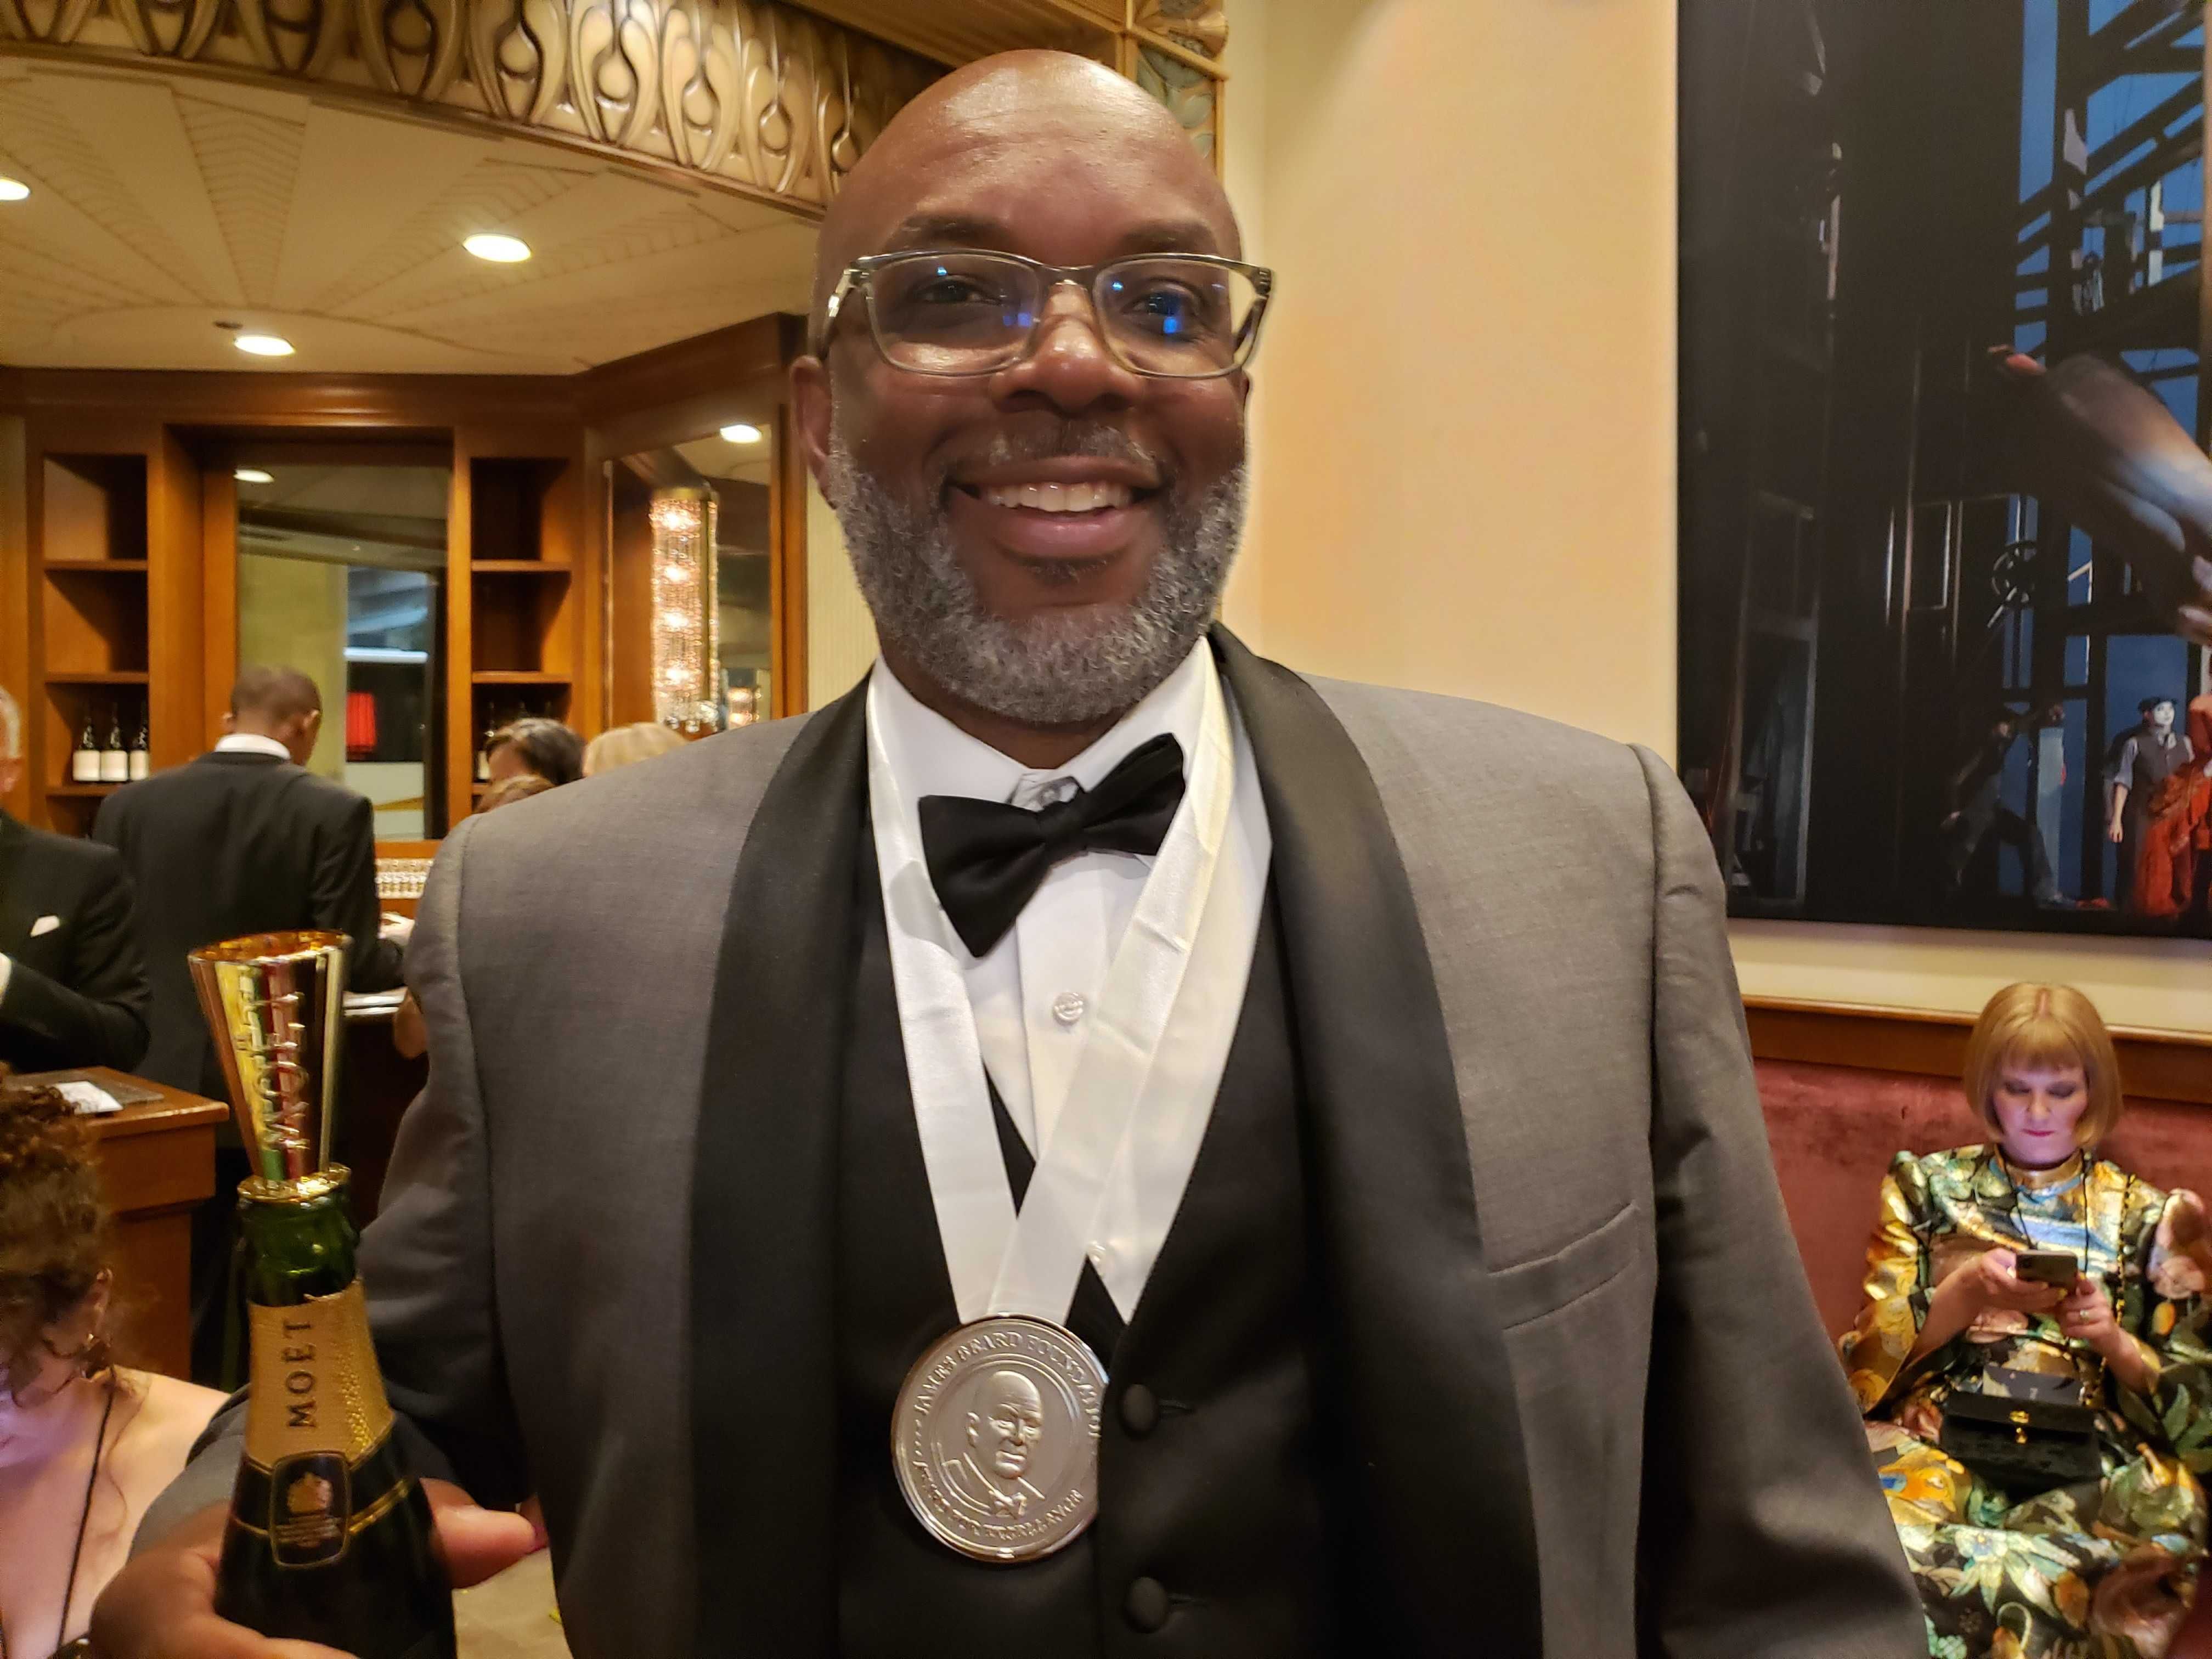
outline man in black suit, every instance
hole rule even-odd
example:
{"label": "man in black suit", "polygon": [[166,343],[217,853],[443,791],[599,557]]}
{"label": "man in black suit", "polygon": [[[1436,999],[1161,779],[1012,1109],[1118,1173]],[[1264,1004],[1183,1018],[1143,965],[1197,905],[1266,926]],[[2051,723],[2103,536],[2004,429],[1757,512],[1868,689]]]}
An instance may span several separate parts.
{"label": "man in black suit", "polygon": [[234,686],[223,738],[198,759],[119,790],[100,809],[93,836],[118,852],[138,887],[138,931],[150,968],[153,1007],[144,1075],[216,1099],[226,1097],[216,1054],[187,971],[187,952],[218,940],[264,932],[307,928],[341,931],[353,938],[349,989],[387,989],[399,983],[403,940],[380,937],[372,804],[364,797],[306,769],[322,720],[319,690],[308,677],[290,668],[250,667]]}
{"label": "man in black suit", "polygon": [[[306,769],[322,720],[320,693],[313,680],[293,668],[252,666],[240,672],[216,748],[188,763],[122,788],[101,805],[93,835],[120,854],[141,895],[137,931],[150,970],[152,1006],[144,1076],[216,1099],[228,1099],[211,1038],[189,976],[187,952],[213,942],[258,933],[297,929],[338,930],[352,937],[349,989],[386,989],[399,983],[404,932],[380,938],[372,804],[364,797]],[[194,1246],[194,1376],[211,1381],[220,1371],[223,1338],[220,1297],[235,1184],[247,1171],[235,1144],[219,1148],[216,1195],[196,1218]]]}
{"label": "man in black suit", "polygon": [[[30,829],[0,809],[0,1063],[22,1072],[99,1065],[130,1071],[145,1053],[148,1039],[148,988],[132,921],[132,887],[120,860],[107,848]],[[5,690],[0,690],[0,799],[15,788],[22,769],[21,710]]]}
{"label": "man in black suit", "polygon": [[[1085,58],[1023,52],[957,69],[902,109],[845,179],[819,229],[811,341],[790,371],[794,431],[840,522],[882,649],[865,683],[806,719],[749,726],[464,823],[440,852],[408,965],[430,1036],[430,1080],[408,1112],[360,1261],[379,1363],[459,1583],[531,1547],[528,1522],[469,1507],[539,1498],[575,1659],[1891,1659],[1926,1647],[1924,1620],[1777,1193],[1729,950],[1723,882],[1696,811],[1659,757],[1502,708],[1292,674],[1211,625],[1240,527],[1249,365],[1271,275],[1249,264],[1212,167],[1143,91]],[[275,1659],[292,1650],[220,1621],[210,1601],[240,1456],[241,1405],[150,1513],[92,1624],[106,1659]],[[1432,332],[1455,319],[1385,257],[1307,313]],[[1569,815],[1580,856],[1563,860],[1527,823]]]}

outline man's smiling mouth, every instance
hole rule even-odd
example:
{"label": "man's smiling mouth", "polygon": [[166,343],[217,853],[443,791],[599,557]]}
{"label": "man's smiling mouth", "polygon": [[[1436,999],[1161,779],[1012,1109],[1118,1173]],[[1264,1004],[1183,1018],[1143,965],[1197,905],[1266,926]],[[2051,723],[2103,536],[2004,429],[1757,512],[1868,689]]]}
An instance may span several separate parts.
{"label": "man's smiling mouth", "polygon": [[1125,483],[1103,480],[1068,483],[1045,482],[969,487],[984,503],[1003,508],[1023,508],[1047,514],[1081,514],[1129,507],[1139,493]]}

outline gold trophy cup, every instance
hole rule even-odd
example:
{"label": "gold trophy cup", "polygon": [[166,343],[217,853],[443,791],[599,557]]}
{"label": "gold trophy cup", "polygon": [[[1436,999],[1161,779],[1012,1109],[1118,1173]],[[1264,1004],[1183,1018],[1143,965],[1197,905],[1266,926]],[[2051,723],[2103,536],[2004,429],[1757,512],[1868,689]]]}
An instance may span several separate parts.
{"label": "gold trophy cup", "polygon": [[210,1030],[253,1173],[246,1184],[250,1198],[257,1183],[295,1189],[326,1185],[331,1176],[331,1151],[349,939],[341,933],[300,931],[258,935],[214,945],[190,953],[188,963]]}

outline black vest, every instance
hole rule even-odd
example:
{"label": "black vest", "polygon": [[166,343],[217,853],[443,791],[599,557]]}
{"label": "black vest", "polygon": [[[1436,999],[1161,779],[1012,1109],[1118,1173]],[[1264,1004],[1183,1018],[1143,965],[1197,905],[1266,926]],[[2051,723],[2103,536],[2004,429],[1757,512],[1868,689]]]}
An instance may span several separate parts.
{"label": "black vest", "polygon": [[[838,1652],[847,1659],[1079,1659],[1142,1654],[1189,1659],[1291,1659],[1334,1653],[1346,1600],[1331,1576],[1345,1553],[1326,1535],[1331,1449],[1315,1399],[1313,1346],[1322,1316],[1303,1177],[1298,1088],[1272,891],[1260,927],[1249,986],[1208,1128],[1174,1224],[1127,1330],[1088,1267],[1069,1322],[1108,1364],[1097,1520],[1057,1555],[1014,1567],[972,1563],[929,1538],[908,1512],[892,1472],[890,1427],[895,1397],[913,1361],[957,1322],[913,1115],[873,859],[863,856],[852,958],[856,977],[839,1127],[836,1342],[838,1399]],[[1016,1191],[1025,1184],[1024,1158],[1000,1118]]]}

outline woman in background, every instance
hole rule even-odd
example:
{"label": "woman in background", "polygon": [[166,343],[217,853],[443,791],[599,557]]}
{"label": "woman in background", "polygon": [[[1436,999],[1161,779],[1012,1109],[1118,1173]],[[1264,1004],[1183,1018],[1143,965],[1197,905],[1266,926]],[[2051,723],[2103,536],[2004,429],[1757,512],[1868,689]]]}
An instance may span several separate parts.
{"label": "woman in background", "polygon": [[487,781],[495,785],[519,775],[535,775],[556,787],[576,781],[582,775],[583,741],[578,733],[561,721],[534,716],[515,720],[493,733],[485,744]]}
{"label": "woman in background", "polygon": [[665,726],[648,720],[610,729],[591,740],[584,752],[582,770],[584,776],[593,776],[620,766],[639,763],[685,746],[686,739]]}
{"label": "woman in background", "polygon": [[[1922,1590],[1932,1656],[1960,1659],[2160,1659],[2187,1616],[2206,1532],[2206,1502],[2197,1476],[2212,1466],[2212,1354],[2206,1346],[2204,1211],[2194,1194],[2164,1194],[2094,1152],[2123,1109],[2115,1054],[2104,1024],[2087,998],[2069,987],[2018,983],[1998,993],[1983,1011],[1969,1043],[1964,1083],[1993,1140],[1923,1157],[1899,1152],[1881,1188],[1881,1219],[1869,1251],[1865,1305],[1841,1350],[1902,1544]],[[2039,1492],[2011,1474],[2005,1487],[1940,1449],[1947,1401],[1974,1394],[2045,1398],[2093,1408],[2099,1476]],[[2015,1273],[2026,1251],[2063,1253],[2075,1260],[2074,1287],[2067,1291]]]}
{"label": "woman in background", "polygon": [[43,1659],[83,1635],[97,1595],[122,1565],[145,1509],[182,1469],[191,1445],[223,1399],[216,1391],[113,1364],[106,1340],[113,1283],[109,1225],[88,1131],[54,1091],[0,1080],[0,1659]]}

